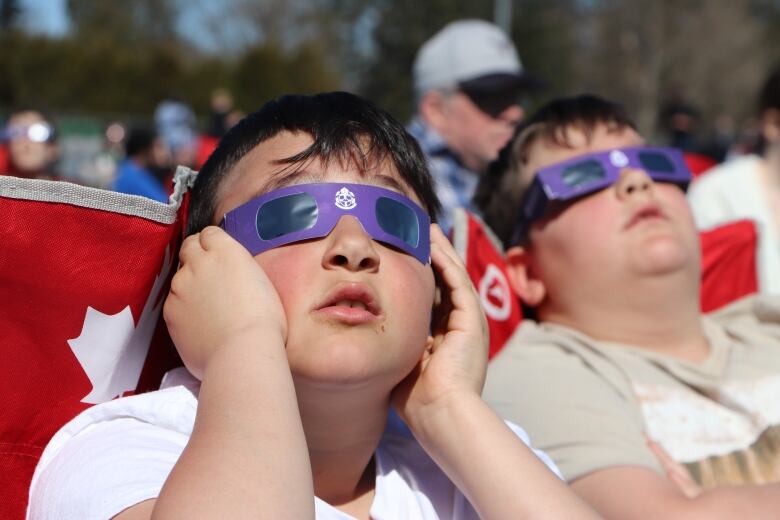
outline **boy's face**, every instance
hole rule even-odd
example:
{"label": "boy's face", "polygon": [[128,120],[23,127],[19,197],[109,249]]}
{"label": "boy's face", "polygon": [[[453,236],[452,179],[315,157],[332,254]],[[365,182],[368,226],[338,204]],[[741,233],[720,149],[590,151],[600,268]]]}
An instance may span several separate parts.
{"label": "boy's face", "polygon": [[[602,294],[626,289],[619,286],[638,277],[655,276],[684,268],[698,271],[698,235],[683,191],[673,184],[656,183],[641,169],[625,168],[614,185],[565,205],[562,209],[545,217],[531,226],[529,252],[536,276],[544,282],[548,293],[553,299],[570,294],[589,292]],[[588,142],[582,131],[570,127],[567,134],[571,147],[562,147],[540,139],[530,145],[524,174],[531,175],[539,169],[583,154],[616,148],[643,145],[643,139],[630,128],[610,132],[606,126],[599,125]]]}
{"label": "boy's face", "polygon": [[[286,313],[288,329],[287,353],[291,369],[296,379],[320,384],[355,385],[380,382],[391,388],[410,372],[420,357],[428,336],[434,292],[433,269],[411,256],[372,240],[354,217],[344,216],[327,237],[287,245],[260,253],[255,258],[274,284]],[[420,204],[418,198],[388,161],[363,174],[353,165],[340,165],[335,161],[326,166],[317,160],[300,168],[274,162],[300,152],[312,144],[312,137],[303,133],[282,133],[262,143],[242,158],[221,185],[214,220],[219,221],[224,214],[262,193],[288,185],[315,182],[336,182],[373,184],[398,191]]]}

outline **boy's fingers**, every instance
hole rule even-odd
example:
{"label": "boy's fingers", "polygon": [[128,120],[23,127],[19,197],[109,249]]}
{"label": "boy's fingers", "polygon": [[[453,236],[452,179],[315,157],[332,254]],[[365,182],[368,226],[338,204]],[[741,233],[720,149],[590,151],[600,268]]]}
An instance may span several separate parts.
{"label": "boy's fingers", "polygon": [[458,265],[465,267],[460,257],[454,249],[448,238],[444,234],[437,224],[432,224],[431,229],[431,235],[432,243],[437,244],[444,253]]}
{"label": "boy's fingers", "polygon": [[433,262],[438,269],[443,280],[452,291],[460,288],[471,288],[471,281],[462,265],[459,265],[456,260],[446,253],[438,244],[434,243],[431,248],[431,256]]}
{"label": "boy's fingers", "polygon": [[461,286],[475,292],[473,285],[463,262],[444,235],[439,230],[439,236],[434,239],[431,250],[432,259],[442,272],[442,276],[447,276],[450,278],[446,282],[454,289]]}
{"label": "boy's fingers", "polygon": [[228,236],[222,229],[216,226],[208,226],[199,233],[201,246],[205,250],[209,250],[220,246],[220,244],[224,242]]}
{"label": "boy's fingers", "polygon": [[179,256],[179,262],[180,266],[185,263],[191,260],[192,256],[196,253],[197,250],[201,249],[199,233],[187,236],[180,247]]}

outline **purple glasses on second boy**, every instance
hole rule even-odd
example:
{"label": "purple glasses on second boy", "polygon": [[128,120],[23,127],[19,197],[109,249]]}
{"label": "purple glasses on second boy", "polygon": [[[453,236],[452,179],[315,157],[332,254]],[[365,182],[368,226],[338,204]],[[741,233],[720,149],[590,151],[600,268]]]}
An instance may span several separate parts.
{"label": "purple glasses on second boy", "polygon": [[552,201],[568,201],[598,191],[614,184],[619,178],[621,171],[626,168],[636,168],[644,170],[653,181],[675,183],[685,190],[691,179],[691,174],[679,149],[664,147],[629,147],[581,155],[571,159],[537,170],[533,181],[521,203],[521,210],[512,239],[514,245],[525,241],[531,224],[543,216]]}
{"label": "purple glasses on second boy", "polygon": [[342,216],[349,215],[354,216],[373,239],[397,248],[426,264],[430,261],[430,219],[427,213],[410,199],[396,192],[372,185],[341,183],[314,183],[290,186],[266,193],[225,214],[221,226],[254,256],[266,250],[295,242],[327,236]]}

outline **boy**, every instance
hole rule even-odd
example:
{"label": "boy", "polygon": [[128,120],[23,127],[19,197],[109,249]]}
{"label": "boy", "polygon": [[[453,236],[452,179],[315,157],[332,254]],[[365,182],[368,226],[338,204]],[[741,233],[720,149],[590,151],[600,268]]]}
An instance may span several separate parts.
{"label": "boy", "polygon": [[[621,107],[590,95],[553,101],[538,111],[517,134],[492,172],[492,187],[484,185],[482,202],[487,222],[500,232],[506,246],[511,284],[524,302],[534,310],[539,322],[525,321],[502,352],[491,362],[484,397],[504,416],[523,423],[557,463],[575,491],[607,518],[776,518],[780,505],[780,340],[777,300],[746,299],[708,318],[699,314],[699,243],[684,191],[690,176],[678,150],[647,147]],[[511,207],[519,214],[512,229],[501,226],[500,210]]]}
{"label": "boy", "polygon": [[[486,364],[485,323],[466,273],[438,228],[427,223],[438,205],[419,149],[399,124],[365,101],[344,92],[307,97],[289,96],[268,104],[230,131],[204,166],[193,189],[189,228],[164,312],[172,336],[189,371],[202,382],[197,399],[182,385],[93,407],[57,434],[42,458],[31,489],[30,517],[115,517],[119,519],[171,517],[376,518],[592,518],[592,514],[479,398]],[[391,402],[416,437],[383,432]],[[434,317],[434,269],[442,281],[443,301],[452,311]],[[214,226],[224,220],[225,232]]]}

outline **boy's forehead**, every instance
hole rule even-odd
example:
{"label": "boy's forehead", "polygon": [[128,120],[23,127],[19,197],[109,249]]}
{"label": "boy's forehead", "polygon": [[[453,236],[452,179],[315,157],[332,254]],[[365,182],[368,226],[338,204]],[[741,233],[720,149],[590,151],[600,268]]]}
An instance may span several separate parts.
{"label": "boy's forehead", "polygon": [[326,167],[317,157],[305,164],[280,162],[305,150],[314,142],[312,136],[303,132],[282,132],[262,142],[240,159],[221,184],[217,196],[218,202],[214,216],[218,220],[227,212],[261,194],[290,185],[317,182],[332,182],[335,174],[345,181],[359,182],[363,178],[370,179],[371,183],[397,191],[413,199],[419,204],[418,198],[401,177],[392,161],[385,159],[371,166],[371,172],[361,172],[356,164],[340,165],[337,159]]}
{"label": "boy's forehead", "polygon": [[543,137],[534,141],[528,148],[526,168],[524,169],[527,175],[533,176],[539,169],[586,154],[616,148],[644,145],[644,140],[636,131],[629,127],[614,129],[605,124],[600,124],[595,127],[589,135],[579,128],[573,126],[565,128],[561,136],[561,142],[567,145],[557,143]]}

